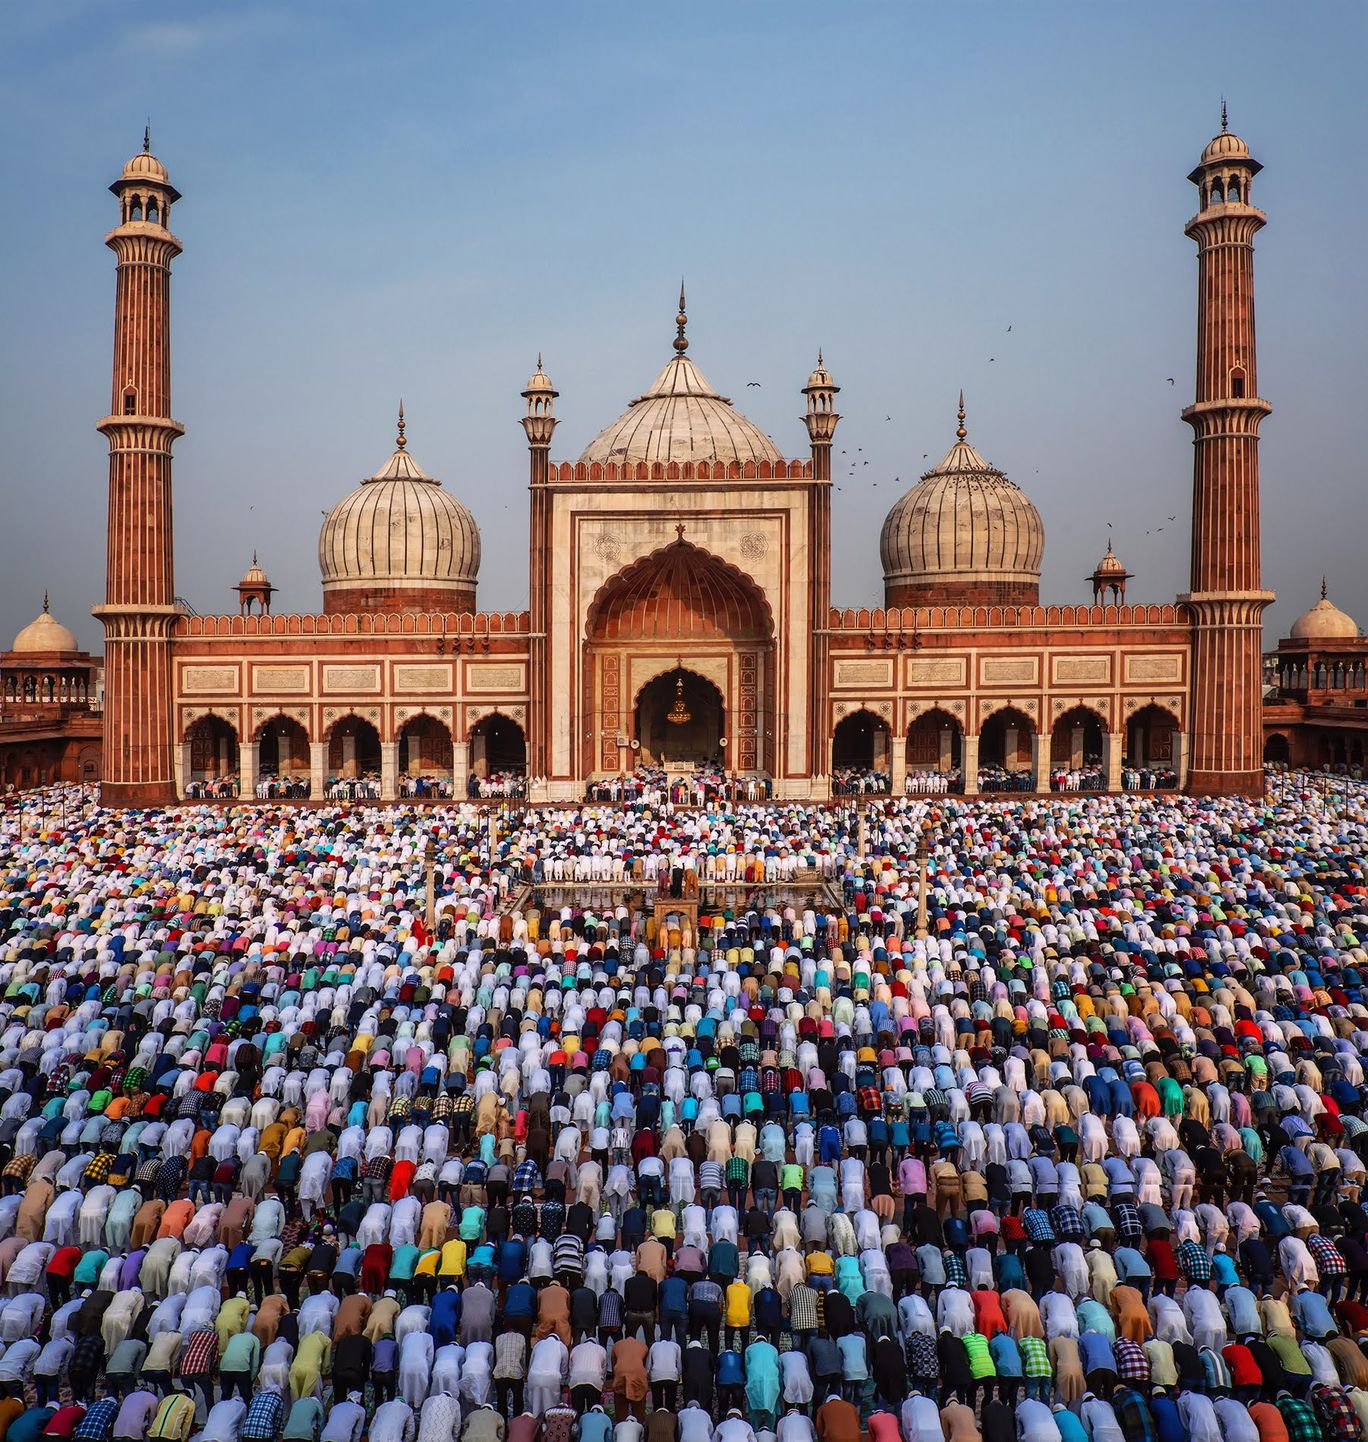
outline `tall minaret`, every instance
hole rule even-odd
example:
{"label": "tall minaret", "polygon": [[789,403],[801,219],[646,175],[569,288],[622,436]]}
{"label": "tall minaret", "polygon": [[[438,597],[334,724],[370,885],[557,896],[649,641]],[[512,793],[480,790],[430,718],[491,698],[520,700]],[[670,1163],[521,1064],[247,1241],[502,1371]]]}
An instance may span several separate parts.
{"label": "tall minaret", "polygon": [[840,389],[825,366],[820,348],[816,365],[802,393],[808,398],[804,419],[810,440],[812,464],[812,487],[809,501],[808,550],[810,623],[808,709],[808,775],[830,777],[831,757],[829,646],[829,618],[831,566],[831,449],[839,418],[834,401]]}
{"label": "tall minaret", "polygon": [[105,603],[93,612],[104,624],[106,644],[102,799],[111,805],[159,805],[175,801],[170,633],[177,616],[173,578],[172,445],[184,429],[170,418],[170,266],[182,247],[169,228],[169,207],[180,198],[144,135],[143,151],[132,158],[111,188],[120,203],[120,223],[105,239],[117,258],[112,399],[110,413],[96,427],[108,438],[110,452]]}
{"label": "tall minaret", "polygon": [[1196,402],[1181,413],[1194,432],[1193,512],[1190,593],[1184,598],[1193,620],[1189,786],[1194,793],[1256,795],[1263,791],[1261,691],[1262,612],[1275,597],[1262,589],[1258,452],[1259,426],[1272,407],[1258,396],[1253,277],[1253,240],[1266,218],[1250,201],[1252,179],[1261,169],[1242,140],[1228,131],[1223,104],[1221,131],[1207,146],[1189,178],[1199,191],[1199,210],[1184,229],[1198,246]]}
{"label": "tall minaret", "polygon": [[539,353],[536,368],[522,394],[527,406],[522,422],[529,446],[530,478],[529,557],[529,603],[531,627],[529,658],[529,711],[527,732],[527,776],[545,781],[550,771],[550,720],[548,703],[547,638],[550,626],[551,569],[554,555],[551,532],[551,505],[549,493],[549,451],[555,426],[554,402],[559,394],[543,370]]}

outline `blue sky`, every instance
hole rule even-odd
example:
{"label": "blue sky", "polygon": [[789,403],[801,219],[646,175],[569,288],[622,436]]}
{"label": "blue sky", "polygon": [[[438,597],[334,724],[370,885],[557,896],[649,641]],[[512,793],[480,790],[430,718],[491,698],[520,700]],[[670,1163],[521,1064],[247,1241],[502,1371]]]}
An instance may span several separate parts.
{"label": "blue sky", "polygon": [[105,444],[92,427],[108,405],[113,283],[111,183],[151,116],[153,145],[181,192],[173,308],[174,414],[188,429],[176,452],[177,589],[202,611],[225,609],[254,547],[280,589],[277,609],[317,609],[320,514],[386,459],[401,395],[413,454],[473,509],[484,533],[483,608],[526,606],[526,460],[519,393],[540,349],[561,394],[555,458],[573,458],[669,358],[678,276],[688,278],[691,355],[790,454],[804,453],[800,391],[820,344],[843,391],[837,447],[871,463],[837,478],[833,594],[839,604],[879,599],[878,528],[891,502],[951,444],[956,391],[965,387],[971,440],[1033,497],[1047,525],[1043,597],[1077,601],[1111,524],[1137,599],[1169,599],[1186,586],[1192,447],[1177,412],[1192,395],[1195,260],[1182,228],[1194,206],[1186,175],[1219,122],[1219,98],[1265,168],[1254,197],[1269,215],[1257,261],[1261,392],[1274,404],[1262,442],[1266,582],[1280,593],[1269,631],[1280,635],[1329,573],[1332,597],[1368,624],[1360,396],[1365,381],[1361,74],[1368,8],[1345,4],[688,4],[138,4],[0,5],[0,172],[8,202],[0,324],[0,450],[8,544],[0,574],[0,638],[33,617],[48,586],[55,611],[94,646],[104,558]]}

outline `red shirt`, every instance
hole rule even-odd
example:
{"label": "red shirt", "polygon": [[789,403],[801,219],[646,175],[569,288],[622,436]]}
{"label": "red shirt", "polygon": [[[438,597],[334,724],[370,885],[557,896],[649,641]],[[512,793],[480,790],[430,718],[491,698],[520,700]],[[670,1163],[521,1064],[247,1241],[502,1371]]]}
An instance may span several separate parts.
{"label": "red shirt", "polygon": [[72,1404],[59,1408],[50,1419],[43,1430],[43,1435],[66,1438],[70,1438],[76,1427],[84,1417],[86,1409],[82,1406]]}

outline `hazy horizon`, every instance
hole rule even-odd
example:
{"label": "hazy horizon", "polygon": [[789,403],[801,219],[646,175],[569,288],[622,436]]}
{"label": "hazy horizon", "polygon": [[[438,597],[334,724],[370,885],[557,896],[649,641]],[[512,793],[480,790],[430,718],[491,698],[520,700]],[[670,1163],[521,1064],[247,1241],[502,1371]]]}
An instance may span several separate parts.
{"label": "hazy horizon", "polygon": [[1228,100],[1231,125],[1265,167],[1253,195],[1270,220],[1257,242],[1260,393],[1273,404],[1261,447],[1268,646],[1316,599],[1324,572],[1337,605],[1368,624],[1368,576],[1358,561],[1359,461],[1351,443],[1366,285],[1357,253],[1366,203],[1342,144],[1365,129],[1358,65],[1368,33],[1363,7],[1155,3],[1144,7],[754,3],[666,11],[615,4],[575,7],[145,4],[134,14],[78,0],[3,10],[0,110],[12,137],[0,163],[11,202],[0,415],[11,542],[0,581],[0,647],[50,599],[54,615],[99,649],[107,464],[95,423],[109,405],[115,261],[101,242],[117,216],[108,188],[151,120],[152,147],[185,197],[174,209],[173,362],[177,590],[200,612],[237,609],[232,588],[256,550],[285,611],[321,608],[316,542],[323,513],[389,456],[402,395],[411,454],[472,510],[482,530],[481,609],[527,606],[527,460],[520,393],[539,351],[560,394],[554,459],[571,459],[646,386],[669,358],[680,273],[688,283],[690,357],[789,456],[807,455],[800,391],[820,346],[841,389],[833,520],[833,604],[880,604],[879,527],[891,503],[951,445],[957,392],[965,388],[970,441],[1032,497],[1046,524],[1042,601],[1079,602],[1109,536],[1134,576],[1129,599],[1166,602],[1187,588],[1192,442],[1178,411],[1192,399],[1195,337],[1192,168]]}

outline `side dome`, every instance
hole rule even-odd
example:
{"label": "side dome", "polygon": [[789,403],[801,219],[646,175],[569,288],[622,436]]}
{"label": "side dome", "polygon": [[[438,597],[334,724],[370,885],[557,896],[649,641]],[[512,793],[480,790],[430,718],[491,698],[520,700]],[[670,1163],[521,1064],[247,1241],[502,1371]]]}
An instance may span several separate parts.
{"label": "side dome", "polygon": [[326,613],[369,611],[474,611],[481,550],[479,530],[470,511],[420,468],[407,451],[401,405],[396,449],[385,466],[337,503],[324,521],[318,546]]}
{"label": "side dome", "polygon": [[1293,622],[1289,635],[1291,639],[1309,641],[1357,639],[1361,633],[1356,621],[1333,604],[1328,598],[1326,582],[1323,578],[1320,599]]}
{"label": "side dome", "polygon": [[599,432],[580,455],[581,463],[611,463],[711,461],[716,463],[780,462],[785,458],[774,443],[755,424],[735,410],[730,399],[717,393],[687,354],[685,299],[681,288],[674,356],[647,390],[631,402],[626,413]]}
{"label": "side dome", "polygon": [[885,519],[880,538],[886,606],[943,604],[982,605],[1037,605],[1045,536],[1039,513],[1026,495],[968,444],[961,394],[957,439],[945,457],[896,502]]}
{"label": "side dome", "polygon": [[42,610],[36,618],[18,632],[11,648],[11,652],[26,654],[79,652],[80,647],[74,634],[50,614],[48,597],[45,592]]}

